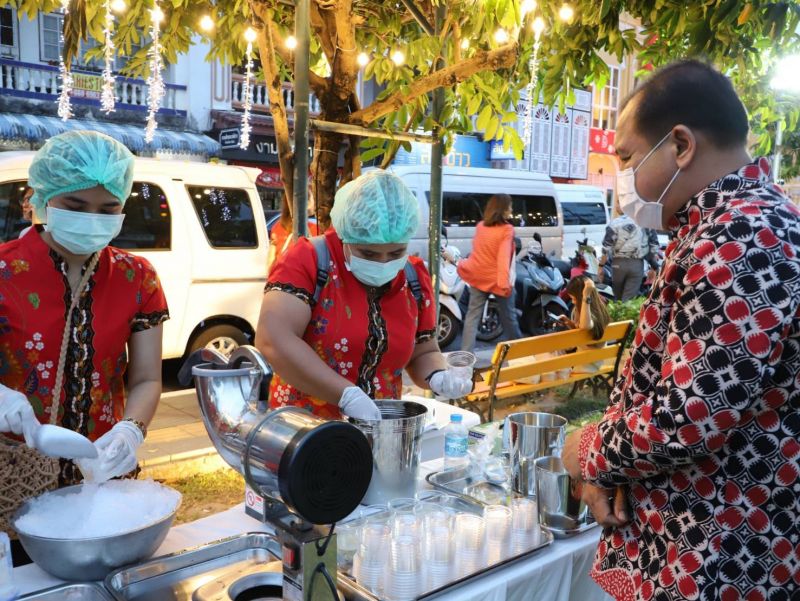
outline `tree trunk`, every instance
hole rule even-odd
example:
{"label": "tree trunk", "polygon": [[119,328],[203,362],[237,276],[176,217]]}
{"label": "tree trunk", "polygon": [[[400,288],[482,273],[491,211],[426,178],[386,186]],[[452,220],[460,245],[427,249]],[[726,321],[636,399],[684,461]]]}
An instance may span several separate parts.
{"label": "tree trunk", "polygon": [[334,133],[317,131],[315,135],[314,156],[311,168],[312,178],[312,189],[316,203],[316,214],[320,231],[325,231],[330,225],[330,211],[333,205],[338,175],[338,161],[339,153],[342,143],[342,135]]}

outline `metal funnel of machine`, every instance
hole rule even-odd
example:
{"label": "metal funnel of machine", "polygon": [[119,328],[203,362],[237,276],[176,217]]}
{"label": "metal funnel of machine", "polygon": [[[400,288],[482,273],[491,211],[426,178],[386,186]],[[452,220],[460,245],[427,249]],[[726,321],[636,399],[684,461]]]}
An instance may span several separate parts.
{"label": "metal funnel of machine", "polygon": [[300,408],[287,406],[268,412],[264,390],[268,390],[272,370],[254,347],[243,347],[232,355],[227,365],[220,362],[202,363],[191,368],[204,423],[210,438],[224,460],[243,475],[250,486],[259,491],[266,497],[286,505],[291,512],[312,524],[329,524],[340,520],[348,515],[357,507],[368,488],[372,473],[372,451],[366,438],[358,428],[343,421],[326,421]]}

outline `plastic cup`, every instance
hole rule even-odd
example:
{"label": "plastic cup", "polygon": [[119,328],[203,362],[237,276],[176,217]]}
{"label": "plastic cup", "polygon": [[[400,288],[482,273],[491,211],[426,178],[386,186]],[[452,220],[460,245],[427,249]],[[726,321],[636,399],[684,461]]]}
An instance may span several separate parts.
{"label": "plastic cup", "polygon": [[392,538],[395,539],[398,537],[409,536],[419,541],[422,535],[423,530],[422,525],[422,521],[414,514],[401,513],[394,516],[392,524]]}
{"label": "plastic cup", "polygon": [[536,500],[525,497],[523,498],[514,498],[511,505],[512,517],[512,530],[516,533],[531,533],[538,529],[539,524],[538,515],[538,505]]}
{"label": "plastic cup", "polygon": [[424,551],[424,558],[426,562],[431,564],[448,566],[452,563],[454,554],[452,530],[447,526],[434,526],[426,531],[426,541]]}
{"label": "plastic cup", "polygon": [[351,573],[353,558],[359,547],[361,535],[361,526],[357,524],[347,523],[338,525],[336,529],[337,539],[337,563],[338,567],[346,572]]}
{"label": "plastic cup", "polygon": [[363,559],[376,562],[384,562],[388,556],[388,552],[391,532],[388,526],[384,524],[366,522],[362,529],[359,549],[359,553]]}
{"label": "plastic cup", "polygon": [[512,511],[508,507],[500,505],[493,505],[485,508],[484,513],[484,517],[486,524],[487,552],[487,560],[489,565],[493,565],[509,557],[511,540]]}
{"label": "plastic cup", "polygon": [[358,583],[369,590],[377,596],[380,597],[383,591],[383,578],[385,570],[385,564],[382,562],[363,559],[360,553],[356,553],[353,562],[353,575]]}
{"label": "plastic cup", "polygon": [[473,370],[476,363],[476,357],[473,353],[465,351],[455,351],[446,354],[446,361],[449,371],[463,379],[472,379],[473,375]]}
{"label": "plastic cup", "polygon": [[464,513],[460,513],[455,516],[454,524],[455,540],[456,547],[465,551],[478,551],[483,548],[485,536],[485,521],[483,517],[472,514]]}

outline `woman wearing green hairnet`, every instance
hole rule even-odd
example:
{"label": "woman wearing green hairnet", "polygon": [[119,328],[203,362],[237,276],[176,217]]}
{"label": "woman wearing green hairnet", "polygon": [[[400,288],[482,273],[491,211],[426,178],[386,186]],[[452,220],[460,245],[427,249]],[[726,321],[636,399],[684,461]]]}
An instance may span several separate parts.
{"label": "woman wearing green hairnet", "polygon": [[270,403],[273,408],[288,405],[301,406],[322,417],[337,419],[343,414],[356,418],[381,419],[373,398],[401,398],[403,370],[407,370],[415,383],[445,398],[458,398],[471,391],[472,381],[459,379],[448,372],[436,340],[436,317],[430,277],[421,259],[407,256],[408,241],[417,230],[419,218],[416,198],[397,176],[377,169],[345,185],[337,192],[331,216],[333,226],[323,237],[329,259],[328,269],[320,283],[317,252],[313,241],[301,240],[281,257],[270,273],[255,342],[273,366],[276,374],[271,383]]}
{"label": "woman wearing green hairnet", "polygon": [[[100,457],[80,466],[91,470],[99,480],[124,475],[136,469],[136,449],[142,442],[161,393],[161,323],[168,318],[166,300],[155,272],[146,260],[107,246],[122,228],[123,206],[131,191],[134,159],[130,152],[116,140],[96,132],[76,131],[54,136],[37,152],[29,169],[29,185],[35,190],[31,202],[41,223],[21,238],[0,246],[0,433],[0,472],[7,476],[0,480],[0,529],[9,527],[5,519],[24,500],[23,489],[33,495],[50,486],[75,484],[83,478],[79,469],[67,460],[54,463],[10,439],[30,441],[41,423],[56,424],[78,432],[95,441]],[[41,472],[39,480],[22,482],[14,478],[28,478],[31,474],[4,474],[2,461],[28,466]],[[128,387],[126,400],[124,377],[127,370]]]}

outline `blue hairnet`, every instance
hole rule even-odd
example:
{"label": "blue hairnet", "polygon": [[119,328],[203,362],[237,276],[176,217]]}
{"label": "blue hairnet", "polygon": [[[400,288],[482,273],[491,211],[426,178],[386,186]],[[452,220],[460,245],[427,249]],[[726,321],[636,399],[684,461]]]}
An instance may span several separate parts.
{"label": "blue hairnet", "polygon": [[81,190],[92,188],[98,185],[102,186],[124,205],[132,189],[134,158],[131,152],[121,143],[107,135],[92,131],[69,131],[50,138],[36,154],[29,169],[28,185],[35,190],[30,202],[39,216],[43,216],[46,205],[53,197]]}
{"label": "blue hairnet", "polygon": [[333,226],[343,242],[359,244],[376,244],[407,243],[416,231],[419,223],[419,211],[416,197],[398,176],[382,170],[377,170],[369,172],[346,184],[336,193],[334,206],[330,214]]}

